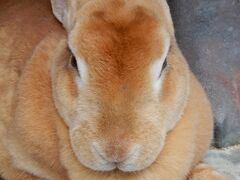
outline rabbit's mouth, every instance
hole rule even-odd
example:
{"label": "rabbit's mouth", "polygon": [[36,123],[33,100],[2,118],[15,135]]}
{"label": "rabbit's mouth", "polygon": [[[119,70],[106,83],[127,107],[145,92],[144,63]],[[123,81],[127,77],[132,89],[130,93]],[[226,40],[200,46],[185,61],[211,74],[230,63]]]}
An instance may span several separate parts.
{"label": "rabbit's mouth", "polygon": [[164,136],[162,135],[152,137],[148,135],[148,139],[141,139],[145,142],[137,141],[138,140],[133,141],[122,137],[114,138],[114,141],[108,140],[104,140],[101,138],[96,139],[89,143],[89,138],[88,140],[80,139],[84,136],[79,136],[82,132],[77,130],[71,134],[71,142],[72,148],[80,164],[92,170],[106,172],[116,170],[122,172],[134,172],[143,170],[149,167],[155,162],[159,155],[162,149],[164,142]]}
{"label": "rabbit's mouth", "polygon": [[[159,153],[155,153],[155,155],[151,154],[150,156],[148,155],[142,160],[141,155],[142,157],[141,149],[141,145],[137,145],[133,146],[127,155],[122,158],[121,156],[120,159],[118,153],[117,155],[116,153],[114,157],[110,158],[102,151],[100,149],[96,143],[93,143],[91,150],[95,160],[92,164],[90,160],[86,163],[82,158],[77,155],[77,156],[80,162],[80,163],[89,168],[96,171],[111,171],[116,170],[124,172],[131,172],[140,171],[150,166],[156,159]],[[160,147],[158,151],[155,152],[160,152]]]}
{"label": "rabbit's mouth", "polygon": [[133,146],[129,152],[124,156],[118,155],[122,153],[116,153],[116,150],[113,156],[109,157],[107,156],[105,152],[102,151],[98,144],[96,142],[92,144],[92,153],[94,154],[95,158],[99,160],[100,164],[101,167],[99,168],[105,171],[110,171],[116,169],[120,170],[125,172],[136,171],[136,166],[134,162],[135,162],[140,153],[141,146],[137,144]]}

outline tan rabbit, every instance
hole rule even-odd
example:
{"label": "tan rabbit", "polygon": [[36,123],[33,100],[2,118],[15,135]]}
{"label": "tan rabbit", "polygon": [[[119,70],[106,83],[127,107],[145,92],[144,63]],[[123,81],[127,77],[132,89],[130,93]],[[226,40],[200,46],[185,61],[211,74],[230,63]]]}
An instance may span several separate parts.
{"label": "tan rabbit", "polygon": [[[35,48],[32,56],[24,56],[8,61],[8,57],[5,52],[14,47],[12,42],[7,42],[8,38],[2,38],[6,43],[0,51],[2,60],[0,66],[1,73],[0,86],[1,92],[0,113],[0,175],[6,179],[34,179],[109,180],[122,179],[143,180],[214,179],[224,179],[224,177],[210,167],[204,164],[198,164],[201,160],[211,141],[213,129],[213,121],[210,106],[203,89],[189,69],[187,64],[176,43],[171,17],[165,0],[93,0],[89,1],[59,0],[52,0],[53,13],[63,24],[67,31],[67,38],[56,23],[50,29],[54,30],[38,44],[30,43],[31,47]],[[26,42],[32,42],[30,37],[21,41]],[[42,1],[43,6],[48,6],[48,2]],[[7,32],[1,29],[1,35]],[[42,16],[47,15],[42,10]]]}

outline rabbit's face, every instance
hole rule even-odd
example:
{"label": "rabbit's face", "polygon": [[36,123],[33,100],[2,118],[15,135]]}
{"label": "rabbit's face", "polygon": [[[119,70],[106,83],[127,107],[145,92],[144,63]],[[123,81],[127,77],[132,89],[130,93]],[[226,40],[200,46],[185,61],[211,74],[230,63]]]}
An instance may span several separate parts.
{"label": "rabbit's face", "polygon": [[106,10],[101,5],[87,6],[83,9],[68,37],[68,50],[61,52],[54,62],[53,75],[53,93],[56,106],[60,114],[69,128],[69,137],[73,151],[81,164],[94,170],[105,171],[110,171],[116,168],[125,172],[142,170],[152,164],[158,156],[164,144],[165,135],[175,124],[180,117],[187,97],[187,67],[177,47],[166,22],[155,16],[149,11],[139,6],[129,7],[123,4],[114,4]]}

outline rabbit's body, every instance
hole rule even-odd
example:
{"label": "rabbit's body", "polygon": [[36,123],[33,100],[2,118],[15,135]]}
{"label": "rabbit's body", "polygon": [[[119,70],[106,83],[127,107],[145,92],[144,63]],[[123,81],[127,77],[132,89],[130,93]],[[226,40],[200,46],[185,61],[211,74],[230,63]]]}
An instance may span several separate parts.
{"label": "rabbit's body", "polygon": [[13,165],[13,160],[9,151],[3,143],[8,143],[9,135],[9,129],[11,129],[11,124],[15,124],[16,100],[18,96],[16,93],[18,92],[17,87],[24,71],[25,66],[32,56],[34,49],[42,39],[44,39],[47,34],[57,31],[61,32],[61,28],[59,24],[52,15],[51,11],[50,2],[47,0],[42,0],[37,3],[33,0],[20,1],[16,0],[17,1],[0,1],[0,13],[1,11],[0,20],[0,76],[1,74],[0,83],[0,138],[0,175],[6,179],[36,179],[36,178]]}
{"label": "rabbit's body", "polygon": [[[11,49],[17,54],[11,41],[12,31],[0,40],[6,42],[0,52],[1,58],[0,71],[1,75],[0,86],[1,91],[0,112],[0,175],[6,179],[82,179],[86,180],[103,179],[109,180],[118,179],[156,180],[185,179],[192,172],[191,177],[201,177],[201,172],[205,170],[211,179],[221,179],[220,175],[204,166],[192,171],[210,145],[213,129],[213,123],[210,105],[202,88],[190,70],[175,41],[171,19],[165,2],[157,1],[144,1],[136,0],[128,6],[119,1],[112,2],[107,0],[86,5],[83,12],[79,11],[82,20],[72,18],[78,13],[74,10],[67,18],[57,15],[59,19],[63,18],[69,34],[69,43],[76,56],[77,64],[72,60],[70,52],[67,48],[66,37],[57,24],[51,21],[44,27],[51,27],[55,33],[51,33],[38,44],[34,43],[31,38],[23,37],[22,42],[29,45],[29,50],[22,49],[23,56],[9,60]],[[160,63],[154,64],[154,60],[165,52],[164,47],[171,44],[167,57],[168,64],[155,81],[156,71],[155,66],[161,68]],[[160,16],[153,14],[162,9]],[[162,25],[166,30],[158,29],[158,25]],[[79,58],[81,53],[86,62]],[[3,37],[5,29],[0,30]],[[44,37],[43,32],[37,39]],[[30,49],[34,49],[34,53],[29,53]],[[76,75],[81,72],[81,76]],[[116,168],[121,170],[112,170]]]}

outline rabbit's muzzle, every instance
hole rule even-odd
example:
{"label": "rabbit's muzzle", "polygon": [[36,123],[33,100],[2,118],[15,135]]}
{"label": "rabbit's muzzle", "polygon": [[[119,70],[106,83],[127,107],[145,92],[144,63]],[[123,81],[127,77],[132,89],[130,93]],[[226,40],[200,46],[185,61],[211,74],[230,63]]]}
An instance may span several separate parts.
{"label": "rabbit's muzzle", "polygon": [[131,171],[131,167],[129,166],[134,160],[136,158],[139,156],[140,145],[136,144],[131,144],[125,140],[123,139],[121,140],[117,140],[113,142],[108,142],[106,146],[102,146],[98,143],[96,143],[96,142],[92,144],[93,149],[93,153],[101,159],[102,159],[102,161],[106,163],[105,165],[109,167],[109,170],[118,169],[124,171]]}
{"label": "rabbit's muzzle", "polygon": [[98,171],[111,171],[116,169],[125,172],[130,172],[139,171],[144,169],[150,166],[157,158],[163,146],[164,140],[164,135],[159,132],[158,129],[153,129],[153,126],[151,131],[146,131],[146,129],[139,130],[135,137],[132,133],[132,131],[126,131],[126,127],[124,131],[116,131],[109,133],[113,127],[105,130],[106,134],[102,135],[99,134],[94,131],[83,131],[83,128],[76,129],[70,133],[71,144],[74,152],[79,161],[80,164],[85,166],[93,170]]}

